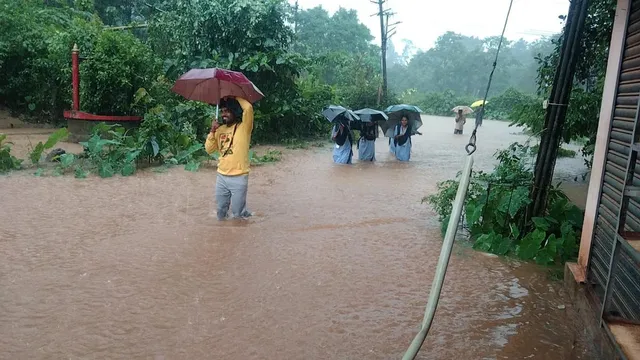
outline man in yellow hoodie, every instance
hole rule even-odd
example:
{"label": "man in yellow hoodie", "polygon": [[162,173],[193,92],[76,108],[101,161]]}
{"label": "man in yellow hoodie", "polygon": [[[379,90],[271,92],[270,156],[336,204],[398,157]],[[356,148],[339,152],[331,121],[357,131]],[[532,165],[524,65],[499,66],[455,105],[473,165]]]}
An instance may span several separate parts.
{"label": "man in yellow hoodie", "polygon": [[220,115],[224,123],[220,125],[215,119],[207,137],[205,145],[206,151],[210,154],[217,151],[221,154],[218,163],[215,194],[217,206],[217,220],[223,220],[227,218],[230,204],[233,218],[246,218],[252,215],[246,207],[246,198],[248,186],[248,176],[250,169],[249,149],[253,127],[254,116],[252,104],[240,97],[229,97],[221,100],[220,107]]}

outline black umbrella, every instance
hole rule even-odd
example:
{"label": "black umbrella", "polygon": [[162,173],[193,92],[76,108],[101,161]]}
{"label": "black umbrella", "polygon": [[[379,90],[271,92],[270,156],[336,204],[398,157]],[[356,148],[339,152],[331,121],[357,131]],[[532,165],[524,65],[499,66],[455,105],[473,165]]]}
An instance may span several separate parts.
{"label": "black umbrella", "polygon": [[333,105],[329,105],[323,109],[322,113],[328,121],[333,122],[342,122],[347,124],[352,121],[357,121],[361,118],[352,111],[341,106]]}
{"label": "black umbrella", "polygon": [[384,112],[378,110],[367,108],[357,110],[353,112],[360,117],[360,121],[355,121],[352,128],[356,130],[363,130],[363,123],[375,123],[379,125],[387,121],[388,117]]}
{"label": "black umbrella", "polygon": [[360,121],[365,122],[384,122],[388,120],[388,116],[383,112],[378,110],[367,108],[357,110],[353,112],[360,117]]}

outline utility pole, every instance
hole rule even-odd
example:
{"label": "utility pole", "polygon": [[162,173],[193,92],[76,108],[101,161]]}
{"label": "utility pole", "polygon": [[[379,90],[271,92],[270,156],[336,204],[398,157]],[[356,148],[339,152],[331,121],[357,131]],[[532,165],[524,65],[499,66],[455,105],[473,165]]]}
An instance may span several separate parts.
{"label": "utility pole", "polygon": [[293,28],[294,36],[297,36],[297,32],[298,18],[299,5],[298,0],[296,0],[293,10],[294,10],[293,19]]}
{"label": "utility pole", "polygon": [[395,14],[389,9],[384,9],[384,5],[388,0],[370,0],[370,2],[378,6],[378,12],[371,16],[378,16],[380,20],[381,38],[381,57],[382,77],[383,79],[381,91],[381,96],[377,97],[379,105],[381,101],[386,101],[387,97],[387,89],[388,89],[386,56],[388,39],[395,34],[396,25],[400,24],[400,22],[389,24],[389,18]]}
{"label": "utility pole", "polygon": [[532,203],[527,210],[527,223],[534,217],[543,216],[546,209],[548,195],[553,176],[570,97],[577,63],[581,55],[581,43],[588,5],[588,0],[573,0],[570,4],[569,11],[563,34],[562,45],[552,87],[547,110],[534,172],[534,182],[531,194]]}

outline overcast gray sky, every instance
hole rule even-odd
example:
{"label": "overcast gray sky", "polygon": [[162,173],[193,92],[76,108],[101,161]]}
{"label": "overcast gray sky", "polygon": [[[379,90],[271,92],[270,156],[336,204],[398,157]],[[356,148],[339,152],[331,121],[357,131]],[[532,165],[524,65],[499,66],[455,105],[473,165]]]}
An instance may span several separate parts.
{"label": "overcast gray sky", "polygon": [[[392,38],[399,52],[402,48],[401,40],[410,39],[416,47],[426,50],[432,47],[437,37],[448,31],[452,31],[471,36],[483,37],[500,35],[509,4],[509,0],[388,0],[386,6],[396,12],[394,20],[403,22],[397,26],[397,34]],[[559,32],[563,25],[558,16],[568,13],[569,0],[514,0],[510,18],[505,35],[510,40],[524,39],[530,41]],[[340,6],[357,10],[361,22],[368,26],[378,42],[380,34],[379,18],[369,16],[377,12],[377,6],[368,0],[298,0],[301,8],[306,9],[321,5],[332,15]],[[296,0],[288,0],[293,4]]]}

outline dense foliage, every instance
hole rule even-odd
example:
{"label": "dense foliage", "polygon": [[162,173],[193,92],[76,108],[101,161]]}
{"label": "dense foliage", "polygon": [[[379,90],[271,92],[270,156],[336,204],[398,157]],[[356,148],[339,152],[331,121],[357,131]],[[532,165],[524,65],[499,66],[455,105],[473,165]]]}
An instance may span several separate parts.
{"label": "dense foliage", "polygon": [[[428,114],[446,116],[452,116],[451,109],[458,105],[468,105],[484,97],[488,79],[500,37],[490,37],[481,39],[448,32],[438,38],[434,47],[426,51],[419,51],[409,58],[406,57],[414,53],[412,43],[407,43],[401,55],[391,48],[389,76],[391,88],[401,93],[401,101],[418,105]],[[496,70],[491,85],[485,118],[503,120],[520,121],[521,113],[515,111],[526,105],[542,112],[542,100],[536,95],[537,59],[551,55],[555,45],[555,38],[543,38],[531,44],[522,40],[514,42],[507,40],[503,42]]]}
{"label": "dense foliage", "polygon": [[[448,116],[453,116],[451,109],[456,106],[461,105],[469,106],[479,98],[466,95],[459,95],[449,89],[443,92],[432,92],[424,94],[414,91],[405,91],[401,96],[402,101],[406,103],[410,103],[418,105],[424,112],[431,115]],[[516,119],[519,114],[517,111],[525,104],[534,107],[542,109],[542,101],[533,95],[521,92],[514,88],[509,88],[501,94],[489,98],[484,117],[488,119],[505,120],[511,120]]]}
{"label": "dense foliage", "polygon": [[[398,92],[402,92],[408,89],[415,89],[421,93],[452,91],[457,94],[473,97],[477,99],[484,96],[490,71],[494,60],[500,37],[490,37],[482,39],[448,32],[438,38],[433,48],[425,51],[418,51],[410,60],[403,57],[411,53],[411,44],[407,44],[401,56],[392,51],[390,55],[389,81],[390,87]],[[549,55],[554,48],[551,39],[544,38],[530,44],[522,40],[514,42],[507,40],[503,41],[499,59],[489,95],[494,96],[502,93],[511,87],[525,93],[534,93],[536,89],[536,57]]]}
{"label": "dense foliage", "polygon": [[[0,85],[0,104],[33,120],[56,122],[62,120],[62,111],[70,107],[71,47],[77,43],[81,52],[81,108],[87,112],[110,115],[144,115],[161,104],[166,112],[187,102],[169,92],[172,81],[192,67],[220,67],[242,71],[268,96],[255,105],[256,127],[253,139],[258,142],[279,142],[327,134],[328,125],[319,112],[326,104],[337,103],[353,108],[386,106],[377,102],[380,82],[378,51],[368,28],[359,22],[356,11],[341,9],[331,16],[323,9],[295,10],[284,0],[250,1],[226,0],[214,2],[202,0],[182,1],[139,0],[25,1],[0,0],[0,76],[8,80]],[[146,22],[147,28],[111,29],[104,25],[134,25]],[[200,137],[208,124],[199,120],[191,122]],[[204,113],[200,112],[196,118],[201,119]]]}
{"label": "dense foliage", "polygon": [[5,173],[11,170],[16,170],[21,168],[22,160],[17,158],[11,154],[11,144],[6,141],[6,134],[0,134],[0,173]]}
{"label": "dense foliage", "polygon": [[[592,156],[596,137],[599,111],[607,63],[609,45],[615,12],[616,0],[592,0],[589,5],[581,46],[583,50],[582,56],[577,65],[574,83],[562,136],[562,140],[566,142],[583,138],[589,139],[581,151],[588,158]],[[540,98],[548,98],[550,93],[554,74],[559,60],[559,55],[563,33],[560,38],[553,41],[555,48],[549,55],[539,58],[539,64],[537,81],[538,87],[538,94]],[[544,125],[544,110],[533,101],[522,103],[514,108],[514,113],[511,118],[515,124],[527,126],[534,132],[540,132]],[[590,159],[586,164],[590,167]]]}
{"label": "dense foliage", "polygon": [[[81,108],[92,113],[142,115],[149,124],[139,130],[144,136],[138,137],[148,149],[154,138],[173,150],[188,143],[202,142],[211,120],[211,107],[186,101],[170,92],[172,82],[189,68],[216,66],[243,71],[268,96],[255,105],[256,123],[254,142],[287,142],[326,134],[328,125],[318,111],[327,104],[336,103],[353,108],[387,106],[379,103],[380,69],[379,51],[368,28],[360,23],[354,10],[340,9],[331,15],[321,7],[304,10],[294,8],[285,0],[248,1],[168,0],[0,0],[0,104],[33,120],[55,122],[61,120],[62,111],[70,106],[70,49],[77,43],[81,51]],[[499,37],[481,39],[448,32],[439,38],[432,49],[418,52],[407,40],[399,53],[391,43],[388,53],[390,95],[388,101],[415,103],[428,113],[452,116],[450,109],[457,105],[467,105],[483,96]],[[547,97],[559,51],[560,39],[553,37],[530,43],[521,41],[504,41],[484,117],[507,120],[527,127],[535,133],[541,131],[543,118],[542,99]],[[615,3],[611,0],[593,0],[584,37],[585,59],[580,62],[563,139],[590,138],[582,152],[592,152],[607,49]],[[104,26],[148,24],[148,26],[114,30]],[[153,131],[171,131],[161,135]]]}
{"label": "dense foliage", "polygon": [[[255,105],[255,121],[254,141],[281,141],[326,135],[328,124],[320,115],[320,110],[329,103],[343,103],[360,98],[356,92],[347,91],[338,96],[337,86],[348,82],[345,71],[336,75],[340,82],[329,83],[321,78],[320,59],[326,55],[346,60],[347,47],[324,54],[295,50],[297,40],[291,26],[292,10],[285,0],[255,1],[123,1],[115,0],[74,1],[0,0],[0,77],[0,104],[32,120],[56,122],[71,105],[71,48],[77,43],[81,53],[81,109],[91,113],[120,115],[129,114],[145,116],[140,128],[126,131],[120,126],[98,126],[84,145],[84,154],[74,157],[69,154],[60,163],[61,170],[76,169],[76,176],[83,177],[89,170],[106,177],[115,174],[130,175],[140,163],[181,164],[192,170],[211,158],[204,153],[202,144],[210,126],[214,108],[205,104],[188,101],[172,93],[170,88],[177,77],[192,67],[221,67],[242,71],[268,96]],[[367,32],[353,42],[369,49],[370,35],[353,11],[335,15],[348,27],[359,24]],[[20,162],[10,155],[10,146],[2,146],[3,169],[19,168]],[[43,152],[53,145],[38,143],[30,154],[33,165],[38,164]],[[148,23],[148,29],[110,29],[104,25],[127,25],[135,21]],[[251,152],[252,162],[261,163],[277,160],[279,155],[271,152],[261,156]],[[376,69],[354,61],[350,66],[363,74],[360,79],[368,77]],[[371,98],[376,99],[377,91],[367,84],[360,92],[371,90]],[[370,106],[370,100],[357,100]]]}
{"label": "dense foliage", "polygon": [[[469,191],[465,200],[465,223],[469,230],[474,248],[500,255],[511,254],[526,260],[534,260],[540,264],[563,263],[577,255],[580,231],[582,224],[583,214],[581,210],[571,203],[557,186],[550,191],[549,203],[544,217],[534,218],[532,226],[523,223],[525,211],[530,202],[529,193],[532,180],[533,153],[528,146],[515,143],[508,148],[497,152],[496,156],[499,162],[492,173],[474,172],[471,179]],[[438,184],[438,193],[425,198],[435,209],[443,226],[443,232],[448,222],[458,185],[457,180],[449,180]]]}
{"label": "dense foliage", "polygon": [[[419,52],[408,61],[396,54],[395,66],[390,69],[390,85],[404,94],[403,98],[420,105],[427,113],[439,115],[451,115],[447,108],[457,105],[467,105],[483,96],[496,44],[496,38],[479,39],[448,32],[438,39],[434,48],[427,51]],[[541,105],[549,96],[564,34],[532,43],[519,42],[507,42],[501,51],[486,111],[486,117],[509,120],[515,125],[526,126],[533,134],[539,134],[543,129],[545,111]],[[582,40],[583,55],[578,63],[562,138],[564,142],[587,139],[582,149],[586,165],[590,166],[593,153],[603,86],[616,2],[612,0],[594,0],[590,2]]]}

